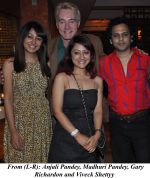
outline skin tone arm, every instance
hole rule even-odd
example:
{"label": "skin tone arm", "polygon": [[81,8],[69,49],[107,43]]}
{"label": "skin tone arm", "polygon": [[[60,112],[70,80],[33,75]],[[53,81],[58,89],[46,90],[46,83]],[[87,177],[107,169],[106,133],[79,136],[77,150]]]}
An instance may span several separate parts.
{"label": "skin tone arm", "polygon": [[4,94],[5,98],[4,102],[6,117],[8,124],[9,130],[11,137],[11,143],[13,148],[17,150],[21,150],[22,148],[22,141],[21,136],[20,136],[15,124],[15,119],[13,113],[13,82],[12,78],[13,66],[13,59],[10,59],[6,60],[3,66],[3,73],[5,81],[4,86]]}
{"label": "skin tone arm", "polygon": [[[103,88],[103,83],[101,78],[100,77],[96,77],[94,80],[98,87],[98,97],[97,104],[94,110],[94,125],[95,129],[100,129],[102,125],[102,104],[103,92],[102,94]],[[100,132],[98,131],[96,131],[94,135],[90,137],[88,144],[89,143],[86,147],[86,148],[90,153],[91,151],[89,150],[95,150],[97,143],[97,142],[100,137]]]}
{"label": "skin tone arm", "polygon": [[[54,114],[57,119],[65,130],[69,133],[70,133],[76,129],[74,125],[70,122],[66,115],[64,114],[62,110],[63,102],[64,92],[67,81],[67,79],[66,74],[62,73],[61,73],[57,75],[54,81],[52,92],[52,102]],[[74,137],[78,143],[86,149],[86,145],[88,142],[89,138],[81,133],[79,131]]]}

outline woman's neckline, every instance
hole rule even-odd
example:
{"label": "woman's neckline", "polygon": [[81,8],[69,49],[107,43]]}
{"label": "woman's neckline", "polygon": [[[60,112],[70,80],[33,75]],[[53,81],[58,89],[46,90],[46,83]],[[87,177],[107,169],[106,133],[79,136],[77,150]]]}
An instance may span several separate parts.
{"label": "woman's neckline", "polygon": [[[80,91],[78,88],[68,88],[63,91],[66,91],[71,90]],[[96,88],[92,88],[88,89],[82,89],[82,91],[87,91],[94,90],[98,91],[97,90]]]}
{"label": "woman's neckline", "polygon": [[72,73],[72,75],[77,76],[87,77],[90,76],[86,73]]}
{"label": "woman's neckline", "polygon": [[26,61],[26,64],[38,64],[40,62],[37,61],[33,62],[29,61]]}

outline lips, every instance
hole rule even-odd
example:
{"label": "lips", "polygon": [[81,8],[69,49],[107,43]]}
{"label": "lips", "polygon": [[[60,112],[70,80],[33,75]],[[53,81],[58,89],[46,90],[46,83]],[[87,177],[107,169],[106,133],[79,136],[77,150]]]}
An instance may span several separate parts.
{"label": "lips", "polygon": [[38,46],[30,44],[28,44],[28,48],[31,50],[36,50]]}
{"label": "lips", "polygon": [[86,64],[87,61],[85,60],[84,60],[77,61],[81,64]]}
{"label": "lips", "polygon": [[29,48],[35,49],[37,47],[32,45],[28,47],[31,47]]}
{"label": "lips", "polygon": [[117,45],[123,46],[126,44],[124,43],[120,43]]}

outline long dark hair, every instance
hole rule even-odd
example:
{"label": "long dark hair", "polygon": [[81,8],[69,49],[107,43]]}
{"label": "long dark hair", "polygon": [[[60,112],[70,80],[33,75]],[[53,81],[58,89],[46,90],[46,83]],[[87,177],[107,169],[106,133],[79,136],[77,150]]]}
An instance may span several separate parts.
{"label": "long dark hair", "polygon": [[41,69],[43,75],[49,76],[50,78],[51,74],[50,69],[47,63],[49,59],[47,53],[47,37],[43,29],[43,28],[38,22],[34,21],[29,21],[31,22],[26,23],[21,29],[19,33],[16,45],[14,60],[14,70],[18,73],[24,71],[26,67],[25,54],[24,44],[24,40],[28,34],[31,29],[34,29],[38,36],[42,38],[42,43],[40,49],[36,52],[37,54]]}
{"label": "long dark hair", "polygon": [[74,69],[74,65],[72,61],[72,57],[71,52],[76,43],[83,45],[86,49],[90,51],[91,58],[89,63],[86,67],[86,70],[89,74],[91,78],[95,78],[97,74],[95,63],[96,61],[95,49],[94,49],[93,45],[90,40],[87,36],[88,35],[82,34],[79,35],[77,35],[73,37],[69,43],[68,47],[67,47],[65,56],[63,61],[60,62],[58,66],[58,70],[57,70],[56,74],[63,72],[64,72],[69,75],[71,75],[72,74]]}

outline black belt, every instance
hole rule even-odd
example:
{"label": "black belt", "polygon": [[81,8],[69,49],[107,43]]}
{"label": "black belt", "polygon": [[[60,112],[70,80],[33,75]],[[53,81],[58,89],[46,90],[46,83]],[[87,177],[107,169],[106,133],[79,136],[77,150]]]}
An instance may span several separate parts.
{"label": "black belt", "polygon": [[116,113],[116,112],[111,109],[110,110],[110,114],[111,116],[116,118],[120,120],[124,120],[128,122],[132,122],[136,121],[140,119],[142,119],[143,116],[148,116],[146,115],[150,114],[150,109],[141,110],[136,112],[136,113],[124,115]]}

